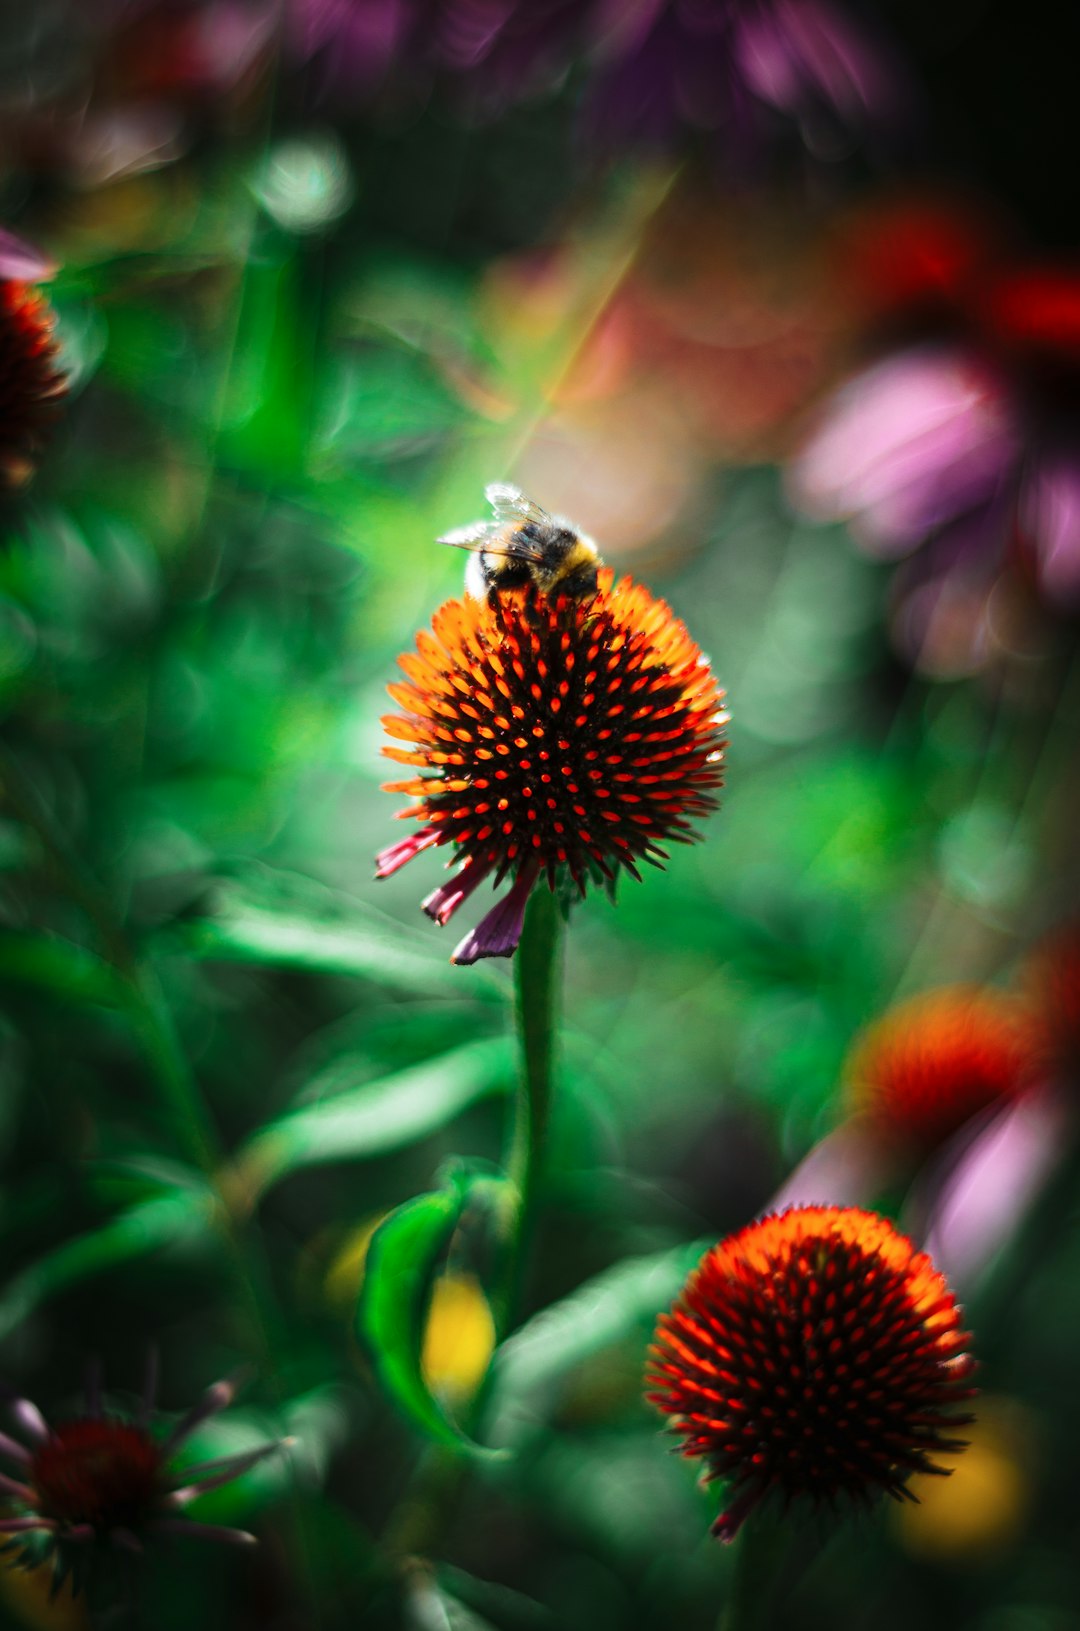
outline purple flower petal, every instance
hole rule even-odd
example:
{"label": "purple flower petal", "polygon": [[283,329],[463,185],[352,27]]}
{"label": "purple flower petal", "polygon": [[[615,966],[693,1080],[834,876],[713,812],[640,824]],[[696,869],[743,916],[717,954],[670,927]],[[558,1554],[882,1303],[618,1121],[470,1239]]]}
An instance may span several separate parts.
{"label": "purple flower petal", "polygon": [[930,1221],[925,1248],[953,1285],[969,1286],[1013,1233],[1043,1184],[1068,1147],[1066,1134],[1071,1118],[1064,1094],[1052,1086],[1031,1091],[992,1120],[969,1144],[945,1179]]}
{"label": "purple flower petal", "polygon": [[266,1458],[284,1447],[284,1443],[268,1442],[253,1449],[184,1468],[178,1474],[184,1481],[183,1485],[173,1490],[167,1498],[170,1506],[183,1507],[204,1494],[241,1476]]}
{"label": "purple flower petal", "polygon": [[57,270],[57,263],[25,241],[5,229],[0,228],[0,277],[10,280],[34,283],[52,278]]}
{"label": "purple flower petal", "polygon": [[0,1454],[25,1465],[29,1464],[31,1458],[31,1452],[25,1447],[5,1434],[0,1433]]}
{"label": "purple flower petal", "polygon": [[382,851],[376,857],[375,879],[382,879],[391,875],[415,856],[438,841],[438,833],[430,829],[412,832],[404,839]]}
{"label": "purple flower petal", "polygon": [[736,22],[733,48],[739,67],[754,93],[786,113],[798,113],[815,96],[848,121],[860,121],[871,108],[878,112],[895,98],[892,78],[886,70],[884,57],[856,32],[850,20],[828,6],[809,0],[774,0],[743,11]]}
{"label": "purple flower petal", "polygon": [[35,1441],[43,1442],[50,1436],[48,1427],[39,1409],[31,1400],[19,1399],[12,1404],[12,1413],[21,1428]]}
{"label": "purple flower petal", "polygon": [[823,1204],[866,1205],[888,1176],[889,1162],[881,1143],[861,1121],[850,1121],[835,1129],[811,1149],[764,1208],[763,1213],[779,1212],[792,1207]]}
{"label": "purple flower petal", "polygon": [[491,871],[491,863],[470,857],[462,868],[450,879],[426,897],[422,904],[422,910],[441,926],[445,926],[451,916]]}
{"label": "purple flower petal", "polygon": [[959,349],[920,347],[896,354],[854,378],[833,397],[823,424],[795,460],[789,474],[789,491],[796,506],[820,520],[851,519],[854,532],[871,552],[889,557],[908,552],[939,526],[990,500],[1012,473],[1020,446],[1016,415],[1003,381],[976,357]]}
{"label": "purple flower petal", "polygon": [[203,1421],[227,1408],[235,1396],[239,1385],[238,1378],[226,1378],[212,1385],[197,1404],[189,1410],[176,1426],[162,1447],[162,1459],[167,1460],[171,1455]]}
{"label": "purple flower petal", "polygon": [[457,965],[468,966],[483,958],[511,956],[517,947],[522,933],[526,902],[539,874],[539,867],[534,863],[528,863],[521,868],[511,889],[463,940],[452,954],[451,961]]}
{"label": "purple flower petal", "polygon": [[1034,549],[1041,586],[1050,598],[1062,604],[1074,606],[1080,602],[1080,454],[1060,454],[1045,456],[1025,480],[1021,498],[1020,521],[1022,533],[1029,539]]}

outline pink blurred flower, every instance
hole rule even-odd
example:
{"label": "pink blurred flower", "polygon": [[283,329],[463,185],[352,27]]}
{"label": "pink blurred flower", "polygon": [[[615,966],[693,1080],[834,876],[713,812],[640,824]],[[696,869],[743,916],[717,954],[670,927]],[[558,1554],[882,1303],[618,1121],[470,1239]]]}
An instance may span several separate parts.
{"label": "pink blurred flower", "polygon": [[898,581],[894,598],[897,641],[921,665],[937,673],[964,672],[985,660],[1011,622],[1007,614],[992,628],[991,603],[999,588],[1020,603],[1026,578],[1034,578],[1045,602],[1064,607],[1080,606],[1080,354],[1080,268],[1027,266],[1005,257],[1000,230],[960,204],[955,210],[907,201],[876,213],[846,248],[853,289],[893,347],[859,370],[829,398],[788,469],[788,490],[795,507],[821,521],[846,521],[864,550],[883,558],[921,553]]}
{"label": "pink blurred flower", "polygon": [[1020,450],[1020,428],[1005,380],[977,355],[958,347],[926,346],[899,351],[849,380],[832,398],[826,417],[789,467],[789,489],[797,505],[818,520],[850,520],[854,534],[872,553],[888,557],[909,553],[937,529],[993,499],[1005,481],[1011,480]]}

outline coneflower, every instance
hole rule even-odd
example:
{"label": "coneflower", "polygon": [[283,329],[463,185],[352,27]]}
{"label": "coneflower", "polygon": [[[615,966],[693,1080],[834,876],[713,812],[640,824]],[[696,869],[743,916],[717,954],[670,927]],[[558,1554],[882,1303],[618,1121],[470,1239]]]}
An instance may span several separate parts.
{"label": "coneflower", "polygon": [[952,1431],[972,1419],[953,1410],[974,1393],[960,1310],[933,1262],[881,1216],[851,1207],[807,1207],[764,1217],[713,1248],[695,1269],[671,1312],[660,1319],[646,1377],[650,1401],[671,1418],[685,1456],[704,1460],[708,1478],[728,1480],[727,1503],[712,1531],[729,1542],[755,1506],[769,1496],[833,1505],[840,1497],[860,1505],[880,1493],[914,1500],[906,1482],[913,1472],[942,1472],[933,1455],[962,1448]]}
{"label": "coneflower", "polygon": [[526,900],[541,878],[554,890],[564,874],[584,893],[589,878],[613,881],[621,871],[639,878],[638,863],[667,860],[664,843],[693,841],[691,819],[716,808],[724,745],[722,693],[701,651],[668,607],[645,589],[603,567],[594,598],[543,594],[534,587],[501,591],[495,598],[448,600],[417,639],[417,650],[398,659],[409,683],[388,688],[405,713],[384,720],[388,733],[403,745],[383,752],[419,773],[387,787],[420,801],[400,814],[421,827],[377,857],[377,877],[387,877],[426,848],[451,845],[458,871],[422,902],[427,914],[443,925],[483,880],[513,878],[509,891],[452,954],[457,964],[512,954],[520,938]]}
{"label": "coneflower", "polygon": [[1038,1040],[1027,1009],[1017,998],[989,988],[957,985],[928,990],[894,1006],[861,1033],[844,1068],[851,1107],[866,1115],[881,1136],[917,1155],[930,1154],[977,1114],[1007,1104],[1032,1083],[1039,1061]]}
{"label": "coneflower", "polygon": [[0,488],[15,490],[31,476],[66,388],[66,378],[59,363],[59,348],[54,336],[55,317],[46,299],[33,285],[38,278],[48,275],[53,269],[44,257],[6,232],[0,231]]}
{"label": "coneflower", "polygon": [[17,1550],[19,1564],[30,1569],[51,1562],[56,1590],[70,1574],[77,1588],[101,1545],[138,1552],[155,1536],[178,1535],[251,1544],[255,1537],[241,1530],[185,1519],[182,1511],[196,1498],[239,1476],[282,1446],[274,1441],[235,1455],[178,1468],[172,1465],[175,1454],[201,1423],[230,1404],[237,1388],[232,1380],[218,1381],[168,1433],[153,1430],[154,1380],[150,1377],[143,1406],[134,1417],[103,1407],[96,1382],[90,1381],[84,1412],[51,1427],[29,1399],[16,1399],[10,1409],[22,1439],[0,1432],[0,1457],[16,1471],[0,1473],[0,1491],[8,1510],[0,1519],[0,1541]]}

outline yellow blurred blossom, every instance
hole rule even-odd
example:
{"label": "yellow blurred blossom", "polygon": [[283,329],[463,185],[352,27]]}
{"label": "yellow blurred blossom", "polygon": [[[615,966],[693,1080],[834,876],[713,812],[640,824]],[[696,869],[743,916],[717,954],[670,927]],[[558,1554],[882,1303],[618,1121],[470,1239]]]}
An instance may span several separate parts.
{"label": "yellow blurred blossom", "polygon": [[896,1510],[895,1522],[903,1548],[920,1557],[967,1562],[982,1556],[996,1555],[1019,1536],[1030,1504],[1032,1487],[1026,1460],[1031,1439],[1030,1424],[1011,1400],[982,1398],[977,1402],[978,1420],[964,1432],[970,1443],[963,1453],[938,1455],[937,1460],[952,1471],[948,1478],[914,1475],[909,1486],[920,1502]]}
{"label": "yellow blurred blossom", "polygon": [[478,1281],[471,1274],[451,1273],[441,1277],[435,1282],[428,1313],[422,1352],[422,1367],[425,1379],[432,1392],[452,1403],[468,1400],[483,1381],[495,1347],[496,1335],[491,1310]]}
{"label": "yellow blurred blossom", "polygon": [[53,1575],[52,1565],[46,1564],[30,1570],[19,1567],[13,1560],[3,1559],[0,1563],[0,1600],[16,1622],[37,1631],[83,1631],[87,1624],[84,1601],[73,1596],[70,1582],[61,1589],[51,1602],[49,1596]]}

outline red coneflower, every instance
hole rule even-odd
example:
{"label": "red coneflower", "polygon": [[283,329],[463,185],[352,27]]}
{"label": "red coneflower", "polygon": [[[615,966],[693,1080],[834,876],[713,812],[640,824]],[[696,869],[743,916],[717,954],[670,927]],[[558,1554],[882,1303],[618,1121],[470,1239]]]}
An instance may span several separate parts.
{"label": "red coneflower", "polygon": [[29,1445],[0,1432],[0,1457],[18,1467],[17,1477],[0,1472],[0,1492],[9,1510],[0,1519],[0,1542],[9,1537],[5,1551],[17,1546],[19,1564],[30,1569],[51,1561],[57,1591],[70,1573],[77,1589],[99,1542],[139,1552],[148,1537],[173,1534],[250,1544],[255,1538],[243,1531],[184,1519],[180,1514],[191,1501],[242,1474],[282,1446],[266,1443],[256,1449],[178,1469],[170,1465],[176,1452],[203,1421],[229,1405],[236,1392],[234,1381],[217,1382],[166,1436],[152,1432],[154,1377],[150,1375],[143,1406],[134,1420],[102,1408],[96,1382],[88,1386],[85,1413],[51,1428],[30,1400],[16,1399],[11,1411]]}
{"label": "red coneflower", "polygon": [[3,262],[0,258],[0,485],[12,491],[30,477],[67,384],[59,363],[59,348],[54,337],[55,317],[45,298],[26,281],[3,278]]}
{"label": "red coneflower", "polygon": [[866,1029],[851,1051],[845,1070],[850,1098],[855,1108],[865,1113],[881,1133],[922,1155],[936,1149],[977,1113],[1006,1104],[1032,1082],[1038,1063],[1037,1038],[1025,1005],[1001,992],[960,985],[928,991],[898,1004]]}
{"label": "red coneflower", "polygon": [[801,1497],[832,1504],[841,1496],[862,1504],[879,1492],[914,1500],[906,1481],[913,1472],[942,1472],[931,1456],[963,1446],[948,1434],[973,1418],[951,1410],[974,1393],[960,1310],[931,1260],[883,1218],[856,1208],[808,1207],[762,1218],[713,1248],[693,1272],[671,1313],[660,1318],[647,1376],[650,1401],[671,1417],[685,1456],[703,1458],[711,1478],[729,1479],[729,1502],[712,1531],[729,1542],[755,1506],[774,1491],[786,1502]]}
{"label": "red coneflower", "polygon": [[700,650],[664,602],[605,567],[595,597],[546,596],[533,587],[501,591],[496,598],[447,601],[417,640],[417,652],[398,659],[410,682],[388,688],[406,712],[384,720],[388,733],[409,746],[384,748],[386,755],[425,773],[387,787],[421,800],[401,815],[418,819],[422,828],[378,856],[376,876],[387,877],[425,848],[453,845],[460,870],[423,902],[425,912],[442,925],[485,878],[515,877],[510,891],[454,951],[455,963],[512,954],[520,937],[526,899],[542,875],[553,889],[564,872],[583,893],[589,875],[613,880],[622,869],[639,878],[637,862],[666,860],[663,841],[692,842],[689,818],[716,808],[712,790],[722,785],[723,696]]}

